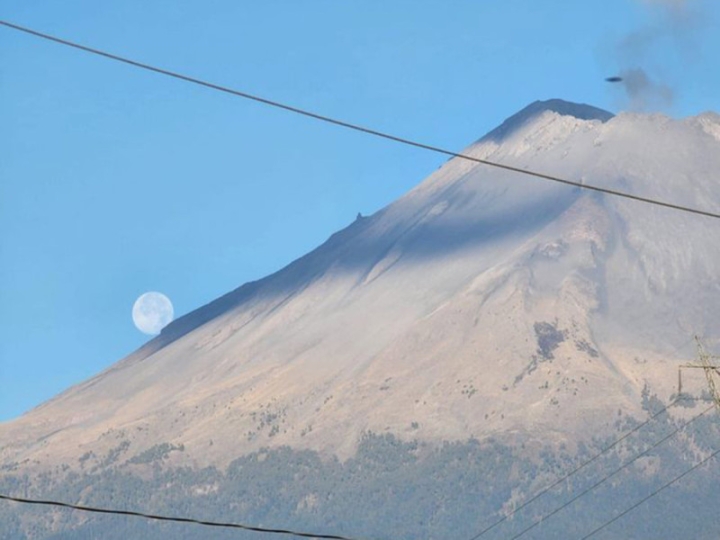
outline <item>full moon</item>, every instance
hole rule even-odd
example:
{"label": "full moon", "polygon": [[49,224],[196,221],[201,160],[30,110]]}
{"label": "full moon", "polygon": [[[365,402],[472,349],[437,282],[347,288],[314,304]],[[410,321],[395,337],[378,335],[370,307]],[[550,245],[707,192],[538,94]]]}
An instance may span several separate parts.
{"label": "full moon", "polygon": [[148,292],[143,294],[135,301],[132,311],[132,316],[134,324],[141,332],[151,335],[156,335],[173,320],[174,314],[173,306],[168,297],[161,293],[157,292]]}

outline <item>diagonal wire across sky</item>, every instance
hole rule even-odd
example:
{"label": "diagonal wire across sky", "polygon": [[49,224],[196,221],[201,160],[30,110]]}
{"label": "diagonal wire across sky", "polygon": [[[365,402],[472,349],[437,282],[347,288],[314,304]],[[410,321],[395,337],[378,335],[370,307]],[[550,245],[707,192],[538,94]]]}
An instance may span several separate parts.
{"label": "diagonal wire across sky", "polygon": [[10,29],[48,41],[148,71],[170,77],[272,107],[334,125],[409,146],[455,158],[461,159],[504,170],[549,181],[652,205],[702,216],[720,219],[720,213],[686,206],[667,201],[645,197],[627,192],[598,186],[553,175],[487,160],[454,151],[335,118],[260,96],[207,81],[191,76],[152,65],[85,45],[0,19],[0,25]]}

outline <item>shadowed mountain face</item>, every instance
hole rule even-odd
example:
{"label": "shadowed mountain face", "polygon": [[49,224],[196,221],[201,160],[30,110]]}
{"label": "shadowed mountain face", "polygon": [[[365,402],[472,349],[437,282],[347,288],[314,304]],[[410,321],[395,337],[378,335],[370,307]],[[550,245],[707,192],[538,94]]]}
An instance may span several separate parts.
{"label": "shadowed mountain face", "polygon": [[[711,345],[720,335],[712,315],[720,312],[720,230],[714,220],[608,197],[454,158],[399,200],[370,217],[359,219],[315,250],[269,277],[246,285],[173,322],[161,335],[96,377],[69,390],[17,420],[0,425],[0,463],[43,469],[65,464],[72,468],[95,461],[122,445],[122,464],[162,444],[183,446],[183,461],[220,466],[266,446],[288,445],[347,457],[353,455],[364,432],[387,433],[404,440],[439,441],[495,438],[510,441],[540,441],[555,446],[586,441],[599,433],[613,435],[615,413],[640,414],[644,387],[665,398],[675,390],[677,361],[692,358],[692,334],[706,335]],[[684,120],[642,115],[614,115],[592,107],[554,100],[532,104],[466,150],[472,156],[713,211],[720,211],[720,120],[712,113]]]}

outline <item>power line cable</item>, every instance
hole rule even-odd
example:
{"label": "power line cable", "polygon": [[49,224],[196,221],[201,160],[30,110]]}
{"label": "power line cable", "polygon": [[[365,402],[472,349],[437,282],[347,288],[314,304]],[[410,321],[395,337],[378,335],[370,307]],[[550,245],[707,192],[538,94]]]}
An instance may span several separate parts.
{"label": "power line cable", "polygon": [[576,501],[604,483],[611,478],[663,443],[671,438],[684,428],[704,415],[715,407],[714,404],[703,411],[686,422],[682,424],[668,435],[658,441],[626,463],[621,466],[614,471],[557,508],[539,519],[516,535],[509,540],[516,540],[524,535],[528,532],[569,506]]}
{"label": "power line cable", "polygon": [[488,166],[600,193],[703,216],[720,219],[720,213],[713,212],[637,195],[621,191],[566,179],[553,175],[491,161],[452,151],[436,146],[366,127],[259,96],[151,65],[57,37],[6,21],[0,19],[0,24],[8,28],[89,53],[163,75],[253,101],[334,125],[406,145]]}
{"label": "power line cable", "polygon": [[664,490],[677,482],[695,470],[720,454],[720,449],[719,449],[683,473],[654,491],[644,498],[635,504],[583,537],[581,540],[586,540],[607,527],[646,502]]}
{"label": "power line cable", "polygon": [[529,505],[549,491],[556,487],[575,474],[594,462],[603,455],[617,446],[622,442],[645,426],[680,401],[684,400],[693,399],[680,396],[670,403],[653,414],[646,420],[635,427],[620,438],[568,473],[558,479],[550,485],[544,488],[522,504],[509,512],[501,518],[485,528],[475,535],[469,540],[477,540],[484,535]]}
{"label": "power line cable", "polygon": [[23,504],[53,506],[93,513],[138,517],[153,520],[189,524],[193,524],[210,527],[238,529],[248,531],[317,539],[328,540],[357,540],[359,539],[338,535],[301,532],[287,529],[267,528],[235,523],[209,521],[190,518],[158,515],[135,511],[110,509],[72,504],[58,501],[33,499],[14,497],[0,494],[0,500],[5,500]]}

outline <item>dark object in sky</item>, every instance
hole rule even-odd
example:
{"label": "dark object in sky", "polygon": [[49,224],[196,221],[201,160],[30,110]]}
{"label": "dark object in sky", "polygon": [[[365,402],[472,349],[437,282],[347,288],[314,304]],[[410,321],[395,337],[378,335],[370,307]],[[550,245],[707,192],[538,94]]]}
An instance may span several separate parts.
{"label": "dark object in sky", "polygon": [[613,76],[612,77],[608,77],[604,80],[607,82],[614,83],[622,82],[623,80],[623,78],[618,76]]}

